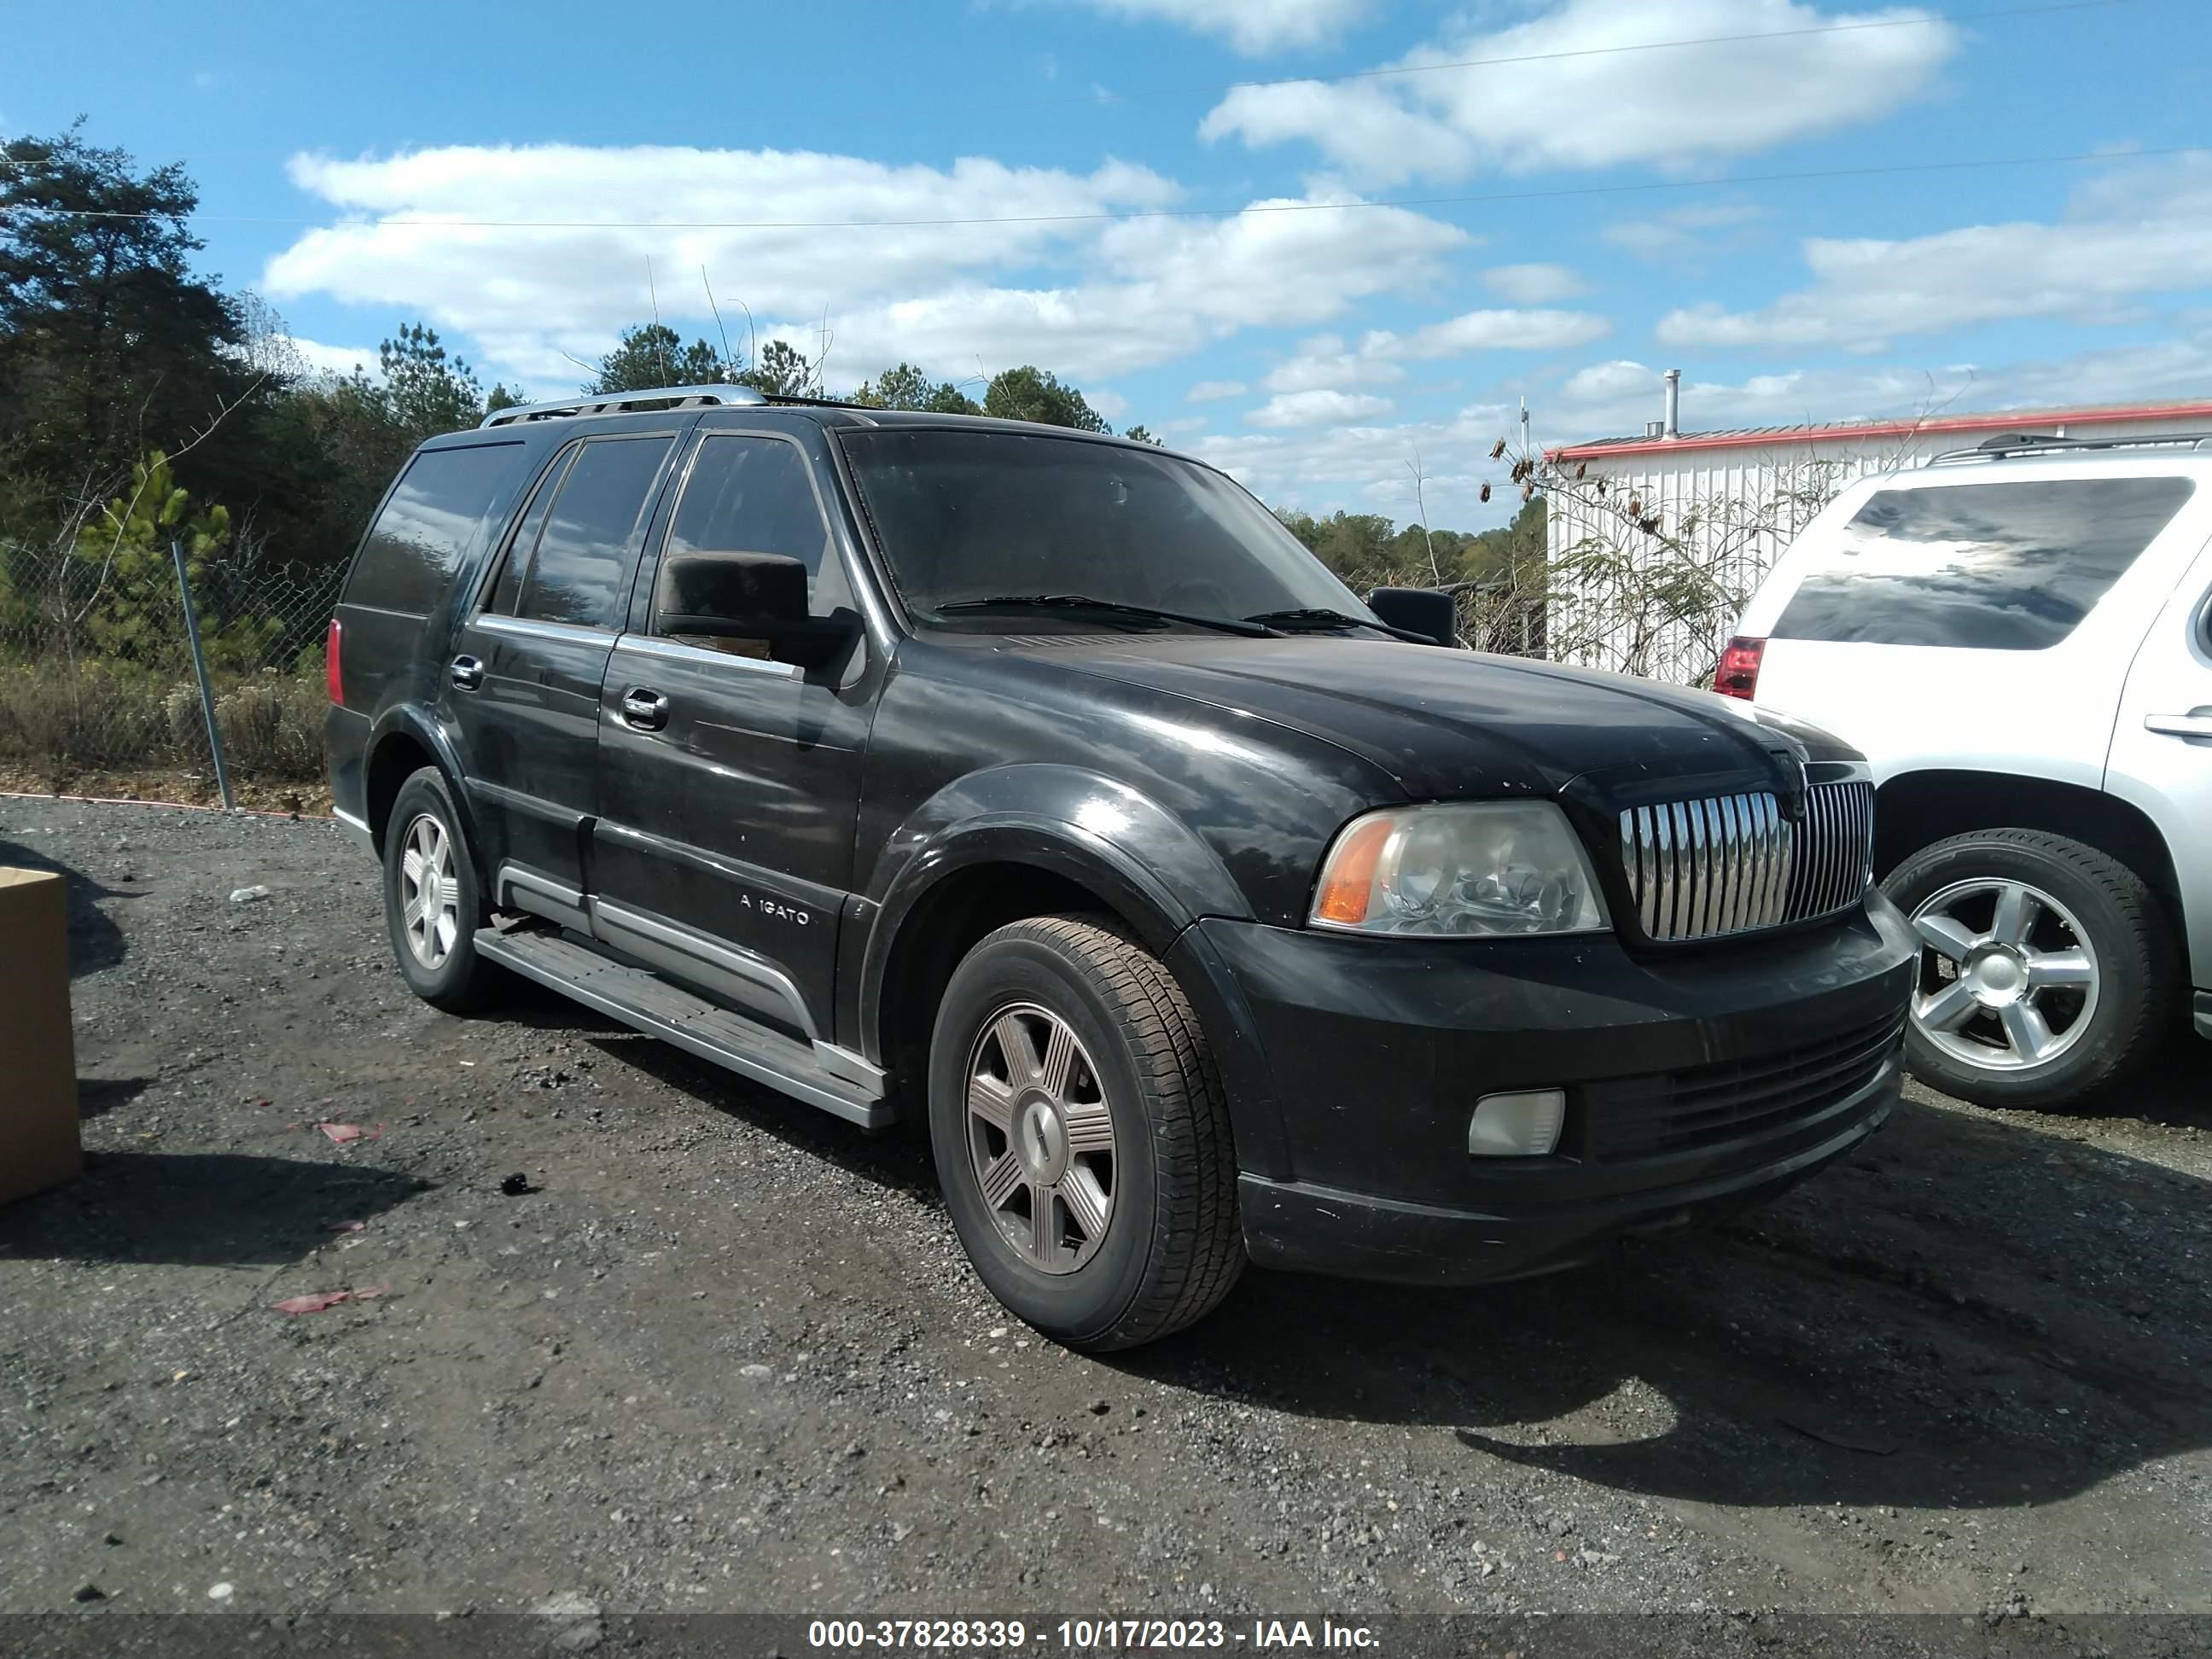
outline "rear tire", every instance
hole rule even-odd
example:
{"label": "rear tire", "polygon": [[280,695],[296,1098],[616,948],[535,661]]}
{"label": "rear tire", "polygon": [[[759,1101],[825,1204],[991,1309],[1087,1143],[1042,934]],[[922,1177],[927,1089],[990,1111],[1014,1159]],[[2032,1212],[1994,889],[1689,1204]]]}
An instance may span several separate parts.
{"label": "rear tire", "polygon": [[1229,1293],[1244,1264],[1233,1142],[1222,1090],[1194,1012],[1163,963],[1099,918],[1058,915],[1016,921],[985,937],[955,969],[938,1012],[929,1063],[929,1119],[934,1158],[956,1231],[979,1276],[1000,1302],[1041,1332],[1071,1346],[1105,1351],[1151,1342],[1201,1319]]}
{"label": "rear tire", "polygon": [[416,770],[401,786],[387,820],[384,840],[384,899],[388,930],[399,970],[416,995],[448,1012],[468,1012],[486,1006],[501,991],[501,971],[475,951],[474,933],[489,918],[476,866],[450,787],[436,767]]}
{"label": "rear tire", "polygon": [[2156,898],[2136,872],[2098,849],[2059,836],[2024,829],[1991,829],[1954,836],[1912,853],[1883,883],[1887,894],[1912,920],[1923,947],[1905,1048],[1911,1072],[1935,1088],[1984,1106],[2052,1110],[2075,1106],[2124,1082],[2157,1052],[2172,1020],[2179,980],[2173,935]]}

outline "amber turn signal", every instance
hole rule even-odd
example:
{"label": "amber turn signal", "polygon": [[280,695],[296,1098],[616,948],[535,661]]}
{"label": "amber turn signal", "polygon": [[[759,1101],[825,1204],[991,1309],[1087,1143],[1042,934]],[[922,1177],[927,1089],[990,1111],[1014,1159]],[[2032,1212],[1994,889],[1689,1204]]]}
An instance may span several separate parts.
{"label": "amber turn signal", "polygon": [[1397,826],[1392,818],[1379,816],[1353,829],[1329,859],[1313,911],[1314,919],[1341,925],[1357,925],[1366,921],[1376,872],[1384,845]]}

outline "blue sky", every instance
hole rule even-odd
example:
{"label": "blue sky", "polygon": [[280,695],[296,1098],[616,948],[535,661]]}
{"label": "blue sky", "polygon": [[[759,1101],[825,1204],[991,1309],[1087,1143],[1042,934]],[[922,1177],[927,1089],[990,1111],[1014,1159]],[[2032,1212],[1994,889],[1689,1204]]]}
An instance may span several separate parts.
{"label": "blue sky", "polygon": [[826,346],[833,389],[903,358],[961,381],[1030,361],[1072,378],[1109,414],[1231,467],[1273,504],[1415,516],[1408,465],[1418,454],[1436,522],[1476,526],[1502,515],[1474,495],[1522,397],[1539,443],[1636,430],[1658,412],[1660,370],[1683,369],[1685,427],[2212,394],[2212,154],[2162,154],[2212,140],[2201,81],[2212,23],[2202,0],[1841,8],[1812,0],[1500,0],[1451,9],[1380,0],[940,0],[436,7],[387,2],[372,8],[211,5],[180,30],[173,5],[10,8],[0,133],[52,132],[82,112],[91,140],[185,165],[200,184],[206,268],[269,298],[313,362],[348,365],[406,319],[428,319],[483,375],[556,396],[627,323],[661,318],[711,336],[702,265],[733,335]]}

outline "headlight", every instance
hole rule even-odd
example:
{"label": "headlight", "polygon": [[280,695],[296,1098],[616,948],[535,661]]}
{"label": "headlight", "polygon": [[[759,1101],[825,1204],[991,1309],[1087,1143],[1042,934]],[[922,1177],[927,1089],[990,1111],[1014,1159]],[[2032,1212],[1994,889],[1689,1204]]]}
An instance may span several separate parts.
{"label": "headlight", "polygon": [[1493,802],[1422,805],[1376,811],[1355,819],[1338,835],[1322,866],[1309,921],[1316,927],[1377,933],[1464,937],[1522,935],[1604,930],[1609,924],[1591,866],[1561,810],[1549,802]]}

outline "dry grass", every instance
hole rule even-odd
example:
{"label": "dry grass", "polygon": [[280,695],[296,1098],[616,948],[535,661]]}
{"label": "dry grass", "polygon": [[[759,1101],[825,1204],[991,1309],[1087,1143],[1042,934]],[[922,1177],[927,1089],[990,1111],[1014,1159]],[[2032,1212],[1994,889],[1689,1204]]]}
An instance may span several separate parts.
{"label": "dry grass", "polygon": [[[204,724],[195,683],[98,660],[70,663],[51,659],[42,662],[0,664],[0,763],[38,776],[50,787],[80,775],[127,774],[139,770],[211,772]],[[216,713],[233,779],[281,784],[319,785],[322,771],[322,727],[327,705],[320,679],[313,674],[270,673],[216,683]]]}

